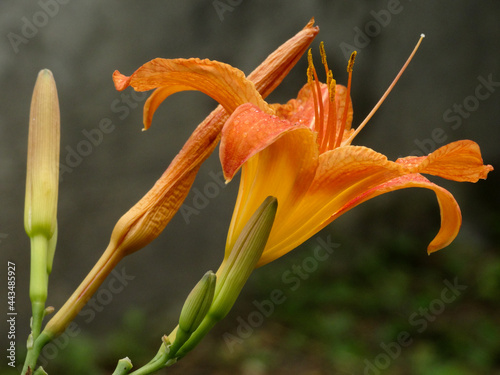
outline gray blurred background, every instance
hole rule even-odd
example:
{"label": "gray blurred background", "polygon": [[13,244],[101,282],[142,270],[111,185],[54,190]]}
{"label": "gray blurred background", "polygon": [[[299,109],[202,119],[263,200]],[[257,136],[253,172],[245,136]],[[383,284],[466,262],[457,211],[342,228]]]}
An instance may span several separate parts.
{"label": "gray blurred background", "polygon": [[[500,59],[500,2],[496,1],[296,1],[96,1],[42,0],[38,2],[4,0],[0,4],[0,259],[0,275],[5,275],[7,260],[17,263],[17,341],[19,354],[28,333],[29,305],[28,293],[29,241],[23,230],[24,189],[29,107],[37,72],[48,67],[56,77],[61,111],[61,162],[70,168],[61,176],[59,206],[59,240],[50,286],[48,304],[58,307],[72,293],[106,247],[112,228],[121,215],[147,192],[168,165],[198,123],[215,107],[215,102],[199,93],[182,93],[169,98],[156,113],[151,129],[142,133],[142,106],[146,95],[115,92],[110,74],[116,69],[127,75],[152,58],[200,57],[224,61],[248,73],[285,40],[297,33],[313,15],[321,31],[312,46],[316,57],[319,41],[324,40],[330,64],[338,83],[347,83],[345,49],[358,49],[353,80],[354,125],[359,124],[392,81],[422,33],[427,34],[421,48],[391,95],[354,143],[373,148],[391,158],[429,152],[446,143],[461,139],[472,139],[480,144],[485,162],[498,168],[500,159]],[[123,292],[102,296],[102,303],[94,319],[77,318],[78,326],[85,332],[101,335],[121,329],[123,313],[135,307],[156,324],[148,333],[157,339],[175,325],[174,319],[185,295],[207,269],[216,269],[221,259],[238,184],[237,179],[226,187],[215,189],[198,214],[187,217],[178,214],[157,241],[120,263],[118,269],[131,277]],[[425,248],[439,226],[438,208],[432,193],[410,190],[378,198],[351,211],[318,236],[332,235],[341,245],[343,268],[356,267],[349,261],[383,236],[415,231],[414,252],[427,263]],[[457,198],[464,216],[463,231],[445,252],[451,253],[459,246],[470,260],[487,256],[498,260],[498,233],[498,178],[495,170],[487,180],[474,184],[442,182]],[[305,57],[268,99],[272,102],[284,102],[295,96],[306,80]],[[185,204],[193,208],[195,195],[218,181],[220,166],[216,151],[201,169]],[[81,145],[105,118],[112,121],[114,128],[86,149]],[[274,285],[253,292],[253,298],[266,298]],[[250,293],[260,272],[276,267],[272,264],[256,272],[249,287]],[[362,367],[352,366],[338,373],[361,373]],[[434,296],[443,288],[442,277],[434,283]],[[485,81],[494,82],[481,90],[478,98],[476,88]],[[473,283],[482,270],[479,266],[468,282]],[[213,341],[221,343],[223,336],[214,334]],[[242,302],[243,314],[253,311]],[[286,263],[287,257],[276,262],[277,267]],[[424,269],[412,282],[426,276]],[[228,329],[237,325],[232,317]],[[273,282],[280,286],[280,273]],[[368,251],[384,252],[374,247]]]}

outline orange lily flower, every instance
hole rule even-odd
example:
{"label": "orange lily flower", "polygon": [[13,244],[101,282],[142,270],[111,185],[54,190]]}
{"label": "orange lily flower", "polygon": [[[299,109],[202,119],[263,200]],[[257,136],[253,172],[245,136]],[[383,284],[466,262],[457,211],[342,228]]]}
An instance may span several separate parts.
{"label": "orange lily flower", "polygon": [[[425,157],[408,157],[391,162],[383,155],[365,147],[351,145],[352,141],[383,101],[409,63],[419,45],[420,40],[399,74],[370,114],[356,130],[351,129],[353,109],[349,94],[354,53],[348,65],[349,79],[347,87],[337,85],[327,64],[324,49],[321,44],[322,61],[327,74],[327,84],[320,83],[309,54],[308,82],[300,91],[298,97],[283,105],[266,103],[250,81],[237,69],[216,61],[194,59],[184,60],[154,60],[146,64],[128,78],[117,73],[113,76],[118,89],[131,86],[140,91],[159,87],[145,105],[144,124],[148,128],[153,113],[161,102],[173,92],[190,89],[202,91],[219,102],[230,115],[224,125],[220,147],[220,157],[226,181],[230,181],[241,167],[242,173],[239,192],[227,239],[225,259],[227,259],[239,234],[251,215],[267,196],[277,197],[279,205],[274,226],[263,254],[257,266],[261,266],[277,259],[302,243],[348,210],[369,199],[387,192],[409,187],[421,187],[434,190],[441,210],[441,229],[428,248],[429,254],[446,246],[457,236],[461,223],[461,213],[458,205],[451,193],[423,177],[421,172],[453,180],[475,182],[479,179],[485,179],[492,166],[483,164],[478,144],[468,140],[459,141],[444,146]],[[168,81],[170,87],[162,87]]]}
{"label": "orange lily flower", "polygon": [[353,60],[355,55],[351,56],[348,68],[349,76],[348,87],[337,85],[327,65],[323,46],[321,45],[322,62],[327,73],[327,84],[319,83],[309,54],[308,82],[300,91],[297,98],[284,105],[273,105],[274,114],[270,114],[267,109],[248,103],[237,108],[225,124],[220,145],[220,156],[226,180],[230,181],[241,167],[242,172],[238,196],[227,240],[226,253],[227,257],[244,224],[263,199],[270,195],[277,197],[279,206],[273,228],[262,256],[257,266],[262,266],[280,257],[301,244],[348,210],[371,198],[395,190],[412,187],[426,188],[435,191],[441,211],[441,228],[428,247],[428,254],[448,245],[457,236],[461,223],[461,215],[459,207],[452,194],[423,177],[421,173],[439,176],[450,180],[475,182],[486,177],[493,167],[483,163],[478,145],[470,140],[454,142],[442,147],[425,157],[406,157],[391,162],[383,155],[367,147],[351,145],[352,140],[378,107],[395,83],[411,59],[420,43],[421,39],[398,76],[372,113],[354,132],[351,128],[352,107],[349,95]]}

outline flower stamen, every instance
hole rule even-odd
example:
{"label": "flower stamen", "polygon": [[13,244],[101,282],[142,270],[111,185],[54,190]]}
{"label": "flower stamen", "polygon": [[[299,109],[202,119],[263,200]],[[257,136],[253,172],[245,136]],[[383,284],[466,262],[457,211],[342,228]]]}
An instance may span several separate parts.
{"label": "flower stamen", "polygon": [[327,61],[326,54],[323,42],[320,42],[320,53],[323,65],[325,69],[326,78],[326,83],[327,85],[329,98],[327,119],[324,124],[325,132],[326,133],[322,140],[319,146],[320,153],[328,150],[329,146],[333,146],[335,143],[337,129],[335,96],[336,92],[336,82],[333,78],[332,70],[329,69]]}
{"label": "flower stamen", "polygon": [[355,137],[362,129],[367,123],[378,109],[389,94],[405,70],[414,56],[422,41],[425,36],[424,34],[421,34],[420,38],[417,43],[409,57],[391,84],[372,110],[363,121],[351,135],[347,140],[345,144],[350,144]]}
{"label": "flower stamen", "polygon": [[328,140],[325,144],[323,148],[325,150],[335,145],[336,136],[337,132],[337,124],[336,105],[335,101],[336,89],[336,81],[337,80],[333,79],[332,71],[330,70],[327,77],[329,97],[328,117],[326,127],[328,130]]}
{"label": "flower stamen", "polygon": [[319,121],[319,104],[318,106],[319,99],[316,92],[314,82],[314,77],[317,76],[315,70],[312,57],[312,52],[309,48],[308,55],[308,66],[307,71],[308,83],[310,87],[313,96],[315,116],[314,126],[313,130],[315,130],[319,132],[318,138],[321,139],[321,127]]}
{"label": "flower stamen", "polygon": [[347,115],[350,103],[350,93],[353,67],[355,58],[358,52],[354,51],[351,55],[347,67],[347,72],[349,73],[348,77],[348,81],[346,94],[345,105],[343,114],[341,124],[334,148],[336,148],[340,146],[346,126],[347,119]]}
{"label": "flower stamen", "polygon": [[[313,95],[315,114],[314,130],[318,133],[317,138],[317,142],[319,146],[323,143],[326,137],[325,132],[329,130],[325,128],[324,119],[324,113],[323,100],[320,83],[313,62],[311,48],[308,52],[308,63],[309,65],[307,71],[308,77],[308,81]],[[322,60],[323,62],[323,55]]]}

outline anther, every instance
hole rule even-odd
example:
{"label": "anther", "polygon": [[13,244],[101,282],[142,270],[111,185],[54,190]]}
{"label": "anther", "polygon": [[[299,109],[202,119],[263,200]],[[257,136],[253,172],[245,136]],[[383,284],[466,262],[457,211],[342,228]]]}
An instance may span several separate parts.
{"label": "anther", "polygon": [[351,55],[347,66],[347,72],[351,73],[352,72],[355,59],[356,55],[357,55],[357,51],[353,51]]}
{"label": "anther", "polygon": [[325,69],[326,74],[328,75],[329,68],[328,67],[327,61],[326,54],[323,42],[320,42],[320,46],[319,46],[321,58],[322,63]]}

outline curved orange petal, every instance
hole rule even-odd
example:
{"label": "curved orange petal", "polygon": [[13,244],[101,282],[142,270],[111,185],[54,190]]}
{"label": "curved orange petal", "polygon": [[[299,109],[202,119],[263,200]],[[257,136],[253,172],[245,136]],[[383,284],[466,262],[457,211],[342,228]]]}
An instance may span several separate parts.
{"label": "curved orange petal", "polygon": [[171,85],[173,86],[166,86],[160,87],[153,91],[152,93],[146,101],[144,105],[143,114],[143,119],[144,129],[147,130],[151,125],[154,114],[162,102],[169,96],[175,93],[186,90],[182,85],[177,86]]}
{"label": "curved orange petal", "polygon": [[[280,257],[298,246],[331,222],[332,215],[339,210],[348,202],[357,196],[370,189],[405,173],[403,168],[396,163],[387,160],[385,156],[368,148],[360,146],[349,146],[338,148],[324,153],[319,156],[319,164],[313,180],[308,190],[301,200],[290,207],[286,215],[277,216],[267,245],[259,265],[260,266]],[[279,205],[282,202],[278,199]]]}
{"label": "curved orange petal", "polygon": [[238,195],[226,243],[226,255],[251,215],[267,196],[271,195],[277,198],[279,203],[275,222],[283,221],[295,205],[299,204],[313,179],[318,163],[318,150],[316,146],[314,134],[307,127],[292,127],[272,139],[272,144],[250,157],[243,166]]}
{"label": "curved orange petal", "polygon": [[130,81],[131,77],[128,77],[122,74],[117,70],[115,70],[112,75],[112,77],[115,87],[115,89],[119,91],[123,91],[125,89],[130,85]]}
{"label": "curved orange petal", "polygon": [[[273,104],[276,115],[293,123],[303,124],[313,129],[315,120],[315,110],[314,99],[310,84],[305,84],[299,92],[296,99],[292,99],[283,105]],[[337,123],[337,129],[340,127],[345,106],[347,89],[344,85],[336,85],[335,96]],[[325,122],[329,112],[329,94],[327,84],[320,83],[321,98],[324,111],[325,111]],[[351,127],[353,116],[352,100],[350,100],[345,129],[349,131]]]}
{"label": "curved orange petal", "polygon": [[[149,102],[149,107],[144,109],[152,112],[144,114],[144,118],[150,120],[159,103],[171,94],[182,91],[191,90],[200,91],[211,97],[221,104],[229,114],[240,105],[249,102],[254,104],[266,112],[272,112],[268,104],[264,101],[252,82],[247,79],[243,72],[227,64],[206,59],[202,60],[197,58],[185,59],[168,59],[156,58],[143,65],[129,77],[124,76],[117,71],[113,75],[115,86],[118,90],[122,90],[129,86],[138,91],[147,91],[153,89],[161,89],[155,93],[155,97]],[[150,122],[144,124],[146,129],[150,126]]]}
{"label": "curved orange petal", "polygon": [[427,250],[429,254],[447,246],[454,240],[458,233],[462,222],[461,212],[458,204],[451,193],[445,189],[429,181],[423,176],[419,174],[411,174],[398,177],[371,189],[358,196],[347,203],[329,219],[332,221],[345,212],[363,202],[382,194],[401,189],[415,187],[422,188],[426,188],[434,191],[439,203],[441,218],[441,226],[438,233],[429,245]]}
{"label": "curved orange petal", "polygon": [[398,159],[396,162],[402,164],[410,171],[414,173],[424,173],[438,176],[455,181],[461,181],[476,182],[480,179],[486,179],[488,172],[494,169],[491,165],[484,165],[479,146],[475,142],[468,140],[461,140],[443,146],[427,156],[421,157],[410,157]]}
{"label": "curved orange petal", "polygon": [[312,18],[304,28],[282,45],[270,55],[266,59],[258,68],[247,77],[250,81],[254,82],[255,86],[264,99],[278,86],[305,52],[312,41],[319,32],[319,27],[314,25],[314,18]]}
{"label": "curved orange petal", "polygon": [[219,154],[226,182],[229,182],[244,163],[253,156],[276,141],[283,133],[293,128],[303,128],[309,130],[307,127],[299,125],[295,126],[286,120],[282,120],[276,116],[264,113],[260,109],[254,105],[248,103],[240,106],[236,109],[226,122],[222,130],[222,134]]}

